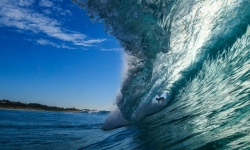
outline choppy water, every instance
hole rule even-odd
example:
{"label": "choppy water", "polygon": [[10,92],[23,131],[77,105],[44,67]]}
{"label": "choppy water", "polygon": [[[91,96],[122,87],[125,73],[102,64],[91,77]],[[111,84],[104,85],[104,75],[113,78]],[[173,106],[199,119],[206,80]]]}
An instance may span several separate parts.
{"label": "choppy water", "polygon": [[0,150],[10,150],[14,149],[31,150],[37,149],[38,150],[52,149],[65,150],[82,149],[86,146],[102,140],[109,135],[105,132],[101,129],[101,126],[104,121],[105,117],[107,117],[107,113],[94,113],[90,114],[86,113],[72,113],[32,111],[6,110],[0,110]]}
{"label": "choppy water", "polygon": [[38,111],[30,111],[8,110],[0,110],[0,149],[3,150],[35,150],[84,150],[89,149],[93,150],[100,149],[131,149],[136,148],[140,142],[136,138],[140,132],[140,128],[135,128],[135,126],[128,126],[120,128],[113,130],[106,131],[101,129],[103,123],[109,112],[85,113],[70,113]]}

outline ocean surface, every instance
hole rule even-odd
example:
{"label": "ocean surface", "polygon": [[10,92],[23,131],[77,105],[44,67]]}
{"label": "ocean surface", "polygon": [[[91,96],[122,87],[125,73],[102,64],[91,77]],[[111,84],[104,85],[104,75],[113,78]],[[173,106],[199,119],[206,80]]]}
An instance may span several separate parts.
{"label": "ocean surface", "polygon": [[[181,124],[182,121],[192,120],[187,117],[183,118],[167,117],[160,113],[149,117],[140,123],[125,126],[111,130],[103,130],[102,126],[110,112],[82,113],[71,113],[39,111],[15,110],[0,110],[0,150],[7,150],[75,150],[114,150],[121,149],[126,150],[135,149],[139,150],[162,149],[199,149],[203,150],[224,149],[249,149],[249,123],[243,126],[234,126],[234,121],[224,125],[226,129],[222,126],[218,126],[213,132],[209,126],[206,130],[205,127],[190,130],[189,124]],[[198,125],[203,123],[199,120],[191,122]],[[221,121],[226,123],[227,116]],[[241,120],[239,117],[237,120]],[[202,139],[199,137],[205,137]]]}
{"label": "ocean surface", "polygon": [[[115,134],[119,134],[121,130],[107,132],[101,129],[103,123],[108,114],[107,112],[89,113],[52,112],[44,111],[13,110],[0,110],[0,150],[65,150],[88,149],[98,149],[102,147],[101,141],[102,141],[109,137],[112,138]],[[95,146],[90,147],[93,143]]]}
{"label": "ocean surface", "polygon": [[[250,144],[250,18],[250,0],[245,0],[71,0],[87,12],[92,20],[103,23],[106,32],[116,37],[124,51],[124,75],[122,84],[116,98],[117,109],[110,113],[58,113],[0,110],[0,143],[1,149],[140,149],[165,149],[169,150],[186,149],[217,149],[250,150]],[[155,101],[160,97],[164,97],[165,101],[159,102]]]}

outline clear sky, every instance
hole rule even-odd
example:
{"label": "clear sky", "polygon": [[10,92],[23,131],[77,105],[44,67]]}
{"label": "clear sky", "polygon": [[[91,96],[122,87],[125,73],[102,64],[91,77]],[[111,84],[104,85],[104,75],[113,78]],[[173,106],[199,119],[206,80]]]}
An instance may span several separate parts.
{"label": "clear sky", "polygon": [[103,110],[108,110],[113,107],[115,97],[121,82],[122,58],[122,51],[118,43],[115,38],[105,33],[102,24],[97,23],[93,24],[87,16],[84,10],[83,10],[69,0],[0,0],[0,99],[8,99],[12,101],[18,101],[26,103],[39,103],[52,106],[67,107],[73,107],[81,109],[85,108]]}

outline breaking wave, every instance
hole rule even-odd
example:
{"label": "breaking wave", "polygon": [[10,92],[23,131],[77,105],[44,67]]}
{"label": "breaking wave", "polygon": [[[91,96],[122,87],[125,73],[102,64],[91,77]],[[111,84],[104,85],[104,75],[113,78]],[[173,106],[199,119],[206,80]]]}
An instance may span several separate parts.
{"label": "breaking wave", "polygon": [[[125,51],[128,68],[122,85],[116,101],[118,108],[116,115],[108,118],[105,127],[112,123],[111,118],[121,117],[121,124],[110,127],[113,128],[140,120],[145,117],[157,113],[145,120],[144,128],[149,128],[154,131],[149,125],[158,121],[159,129],[163,124],[174,130],[181,130],[181,127],[189,129],[188,125],[199,128],[194,128],[186,133],[179,133],[184,137],[188,137],[183,141],[188,141],[192,143],[192,139],[202,132],[206,134],[209,130],[215,132],[215,126],[220,127],[219,131],[220,135],[211,139],[211,134],[201,135],[200,139],[207,139],[207,143],[225,138],[229,136],[235,137],[236,132],[224,133],[228,127],[221,124],[229,124],[229,119],[234,127],[246,125],[244,129],[249,131],[249,115],[245,116],[247,111],[249,114],[250,101],[250,68],[250,30],[248,26],[250,22],[250,0],[244,0],[133,0],[72,0],[86,10],[90,17],[94,21],[100,21],[105,24],[106,32],[116,37]],[[174,148],[183,148],[186,144],[178,138],[163,145],[167,147],[178,146]],[[248,134],[239,135],[238,143],[250,138]],[[165,97],[166,100],[162,102],[156,102],[156,97]],[[227,118],[227,116],[233,116],[236,118],[229,118],[224,123],[222,118]],[[162,136],[157,135],[158,142],[162,142]],[[208,118],[212,119],[212,123],[206,122]],[[195,149],[203,144],[196,144]],[[237,114],[239,110],[244,114]],[[174,143],[179,141],[182,145]],[[188,123],[191,119],[194,123]]]}

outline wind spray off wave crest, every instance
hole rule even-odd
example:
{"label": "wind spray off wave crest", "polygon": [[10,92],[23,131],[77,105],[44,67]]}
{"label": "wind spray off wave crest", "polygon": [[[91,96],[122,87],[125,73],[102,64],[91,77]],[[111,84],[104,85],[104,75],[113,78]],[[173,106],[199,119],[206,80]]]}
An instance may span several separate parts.
{"label": "wind spray off wave crest", "polygon": [[[192,80],[200,70],[207,57],[215,57],[223,50],[229,47],[235,42],[237,38],[242,36],[246,31],[250,16],[250,0],[167,0],[106,0],[88,0],[84,1],[78,0],[72,0],[86,9],[90,17],[94,20],[101,20],[105,25],[107,32],[115,36],[120,42],[128,57],[128,67],[127,75],[123,82],[120,92],[117,97],[117,104],[123,116],[129,121],[137,119],[136,115],[138,111],[142,107],[153,104],[156,96],[166,92],[170,96],[170,100],[173,100],[181,88],[185,87],[188,81]],[[167,103],[162,106],[166,107]]]}

